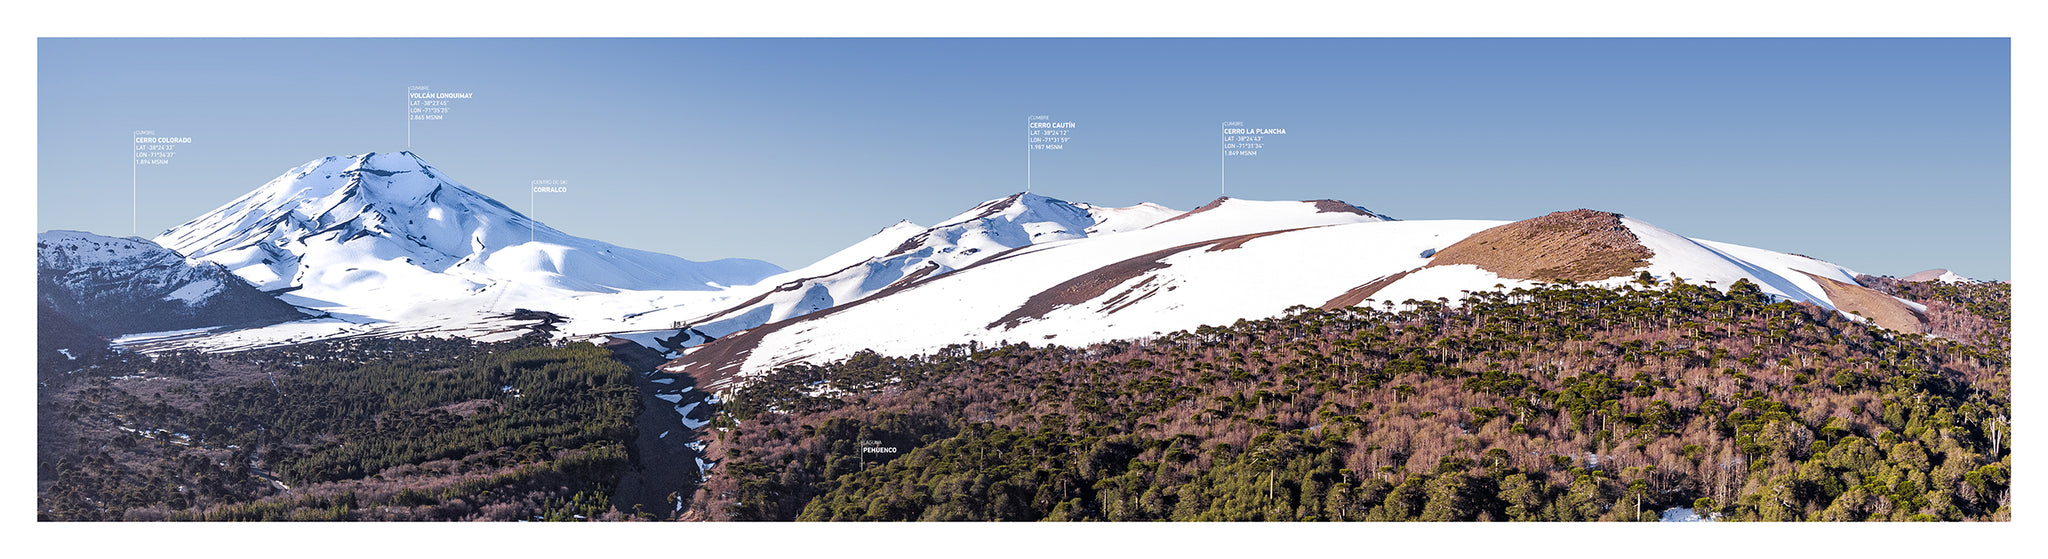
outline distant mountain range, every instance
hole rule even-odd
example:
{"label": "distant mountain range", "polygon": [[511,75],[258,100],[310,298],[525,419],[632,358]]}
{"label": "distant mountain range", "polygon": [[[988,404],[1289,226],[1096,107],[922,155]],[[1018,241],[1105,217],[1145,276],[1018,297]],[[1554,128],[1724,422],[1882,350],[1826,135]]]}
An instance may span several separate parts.
{"label": "distant mountain range", "polygon": [[[1256,201],[1222,198],[1186,213],[1150,203],[1117,209],[1023,193],[990,200],[929,228],[902,221],[811,265],[791,272],[755,259],[700,262],[569,236],[465,187],[409,152],[324,158],[306,163],[229,203],[148,241],[53,231],[38,238],[49,329],[70,321],[134,349],[223,351],[353,336],[454,335],[488,340],[519,336],[540,311],[561,317],[552,331],[562,338],[641,342],[672,359],[663,369],[694,374],[717,388],[786,364],[835,360],[867,348],[890,355],[926,352],[964,341],[1075,345],[1132,338],[1276,315],[1290,307],[1399,306],[1405,301],[1458,300],[1466,292],[1570,282],[1620,288],[1687,282],[1726,288],[1744,279],[1769,295],[1859,315],[1896,329],[1914,331],[1920,307],[1861,287],[1853,270],[1809,257],[1685,237],[1619,214],[1581,209],[1512,222],[1476,220],[1402,221],[1341,201]],[[143,319],[121,309],[145,304],[167,318]],[[1929,280],[1967,281],[1936,273]]]}

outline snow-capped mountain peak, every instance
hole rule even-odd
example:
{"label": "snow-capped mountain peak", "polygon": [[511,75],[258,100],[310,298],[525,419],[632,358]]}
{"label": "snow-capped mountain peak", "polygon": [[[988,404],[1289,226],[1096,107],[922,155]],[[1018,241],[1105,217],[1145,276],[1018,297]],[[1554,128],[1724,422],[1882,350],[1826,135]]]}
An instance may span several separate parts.
{"label": "snow-capped mountain peak", "polygon": [[532,219],[457,182],[408,151],[319,158],[299,166],[222,207],[164,233],[156,241],[191,258],[217,262],[266,291],[293,289],[311,305],[387,306],[464,296],[503,282],[582,292],[609,292],[617,290],[702,290],[752,283],[782,270],[763,261],[733,259],[702,263],[571,236]]}
{"label": "snow-capped mountain peak", "polygon": [[1020,193],[985,202],[936,226],[904,243],[893,254],[902,254],[925,249],[934,250],[930,257],[949,269],[957,269],[975,260],[982,251],[1000,251],[1025,245],[1086,237],[1095,222],[1090,212],[1082,207],[1065,201],[1029,193]]}
{"label": "snow-capped mountain peak", "polygon": [[[342,246],[366,237],[382,238],[399,247],[382,247],[369,257],[402,258],[431,272],[441,272],[479,252],[493,248],[488,241],[497,241],[499,247],[515,244],[511,233],[528,233],[537,240],[543,226],[481,194],[452,182],[410,152],[327,157],[301,165],[222,207],[168,231],[156,241],[189,257],[219,262],[267,291],[302,286],[303,259],[314,246],[326,242]],[[486,231],[500,233],[501,240],[486,237]],[[550,238],[560,235],[549,228]]]}

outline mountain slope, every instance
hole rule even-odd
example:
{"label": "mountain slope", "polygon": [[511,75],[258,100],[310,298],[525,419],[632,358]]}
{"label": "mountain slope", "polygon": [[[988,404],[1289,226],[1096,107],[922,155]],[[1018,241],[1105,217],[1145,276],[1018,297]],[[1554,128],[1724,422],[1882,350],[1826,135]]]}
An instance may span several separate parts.
{"label": "mountain slope", "polygon": [[[1028,193],[1021,193],[985,202],[934,227],[917,230],[915,225],[903,221],[803,271],[812,275],[784,279],[788,274],[771,290],[729,308],[690,321],[696,330],[717,337],[865,299],[891,286],[940,275],[970,266],[1009,250],[1025,246],[1107,235],[1142,229],[1181,214],[1173,209],[1149,203],[1122,209],[1071,203]],[[882,241],[901,239],[893,246],[882,250]]]}
{"label": "mountain slope", "polygon": [[[1139,229],[1110,235],[1043,242],[1013,249],[944,275],[923,275],[918,280],[897,282],[859,302],[764,325],[697,349],[668,368],[708,374],[752,373],[799,360],[837,358],[865,348],[892,354],[924,351],[967,340],[1031,340],[1066,344],[1118,337],[1146,336],[1164,326],[1190,327],[1209,321],[1228,322],[1266,312],[1266,301],[1227,293],[1234,288],[1257,289],[1261,276],[1282,274],[1299,280],[1339,284],[1349,280],[1302,265],[1312,261],[1366,269],[1395,271],[1419,265],[1420,247],[1351,258],[1306,257],[1292,252],[1247,251],[1241,254],[1277,257],[1257,261],[1217,260],[1218,269],[1206,257],[1189,278],[1180,278],[1181,270],[1169,270],[1167,280],[1144,286],[1153,293],[1133,295],[1147,307],[1107,318],[1109,307],[1052,303],[1047,319],[1021,318],[1016,325],[1001,325],[1010,314],[1031,305],[1033,297],[1076,278],[1112,275],[1102,269],[1142,255],[1192,250],[1190,243],[1211,243],[1212,253],[1234,253],[1233,248],[1258,245],[1262,234],[1306,233],[1322,226],[1390,225],[1419,230],[1443,226],[1437,222],[1397,222],[1348,205],[1317,202],[1272,202],[1220,199],[1199,212],[1192,212]],[[1217,296],[1192,305],[1182,302],[1190,284],[1213,289]],[[1458,238],[1491,224],[1452,225],[1447,233]],[[1313,255],[1334,246],[1316,241],[1304,248]],[[1445,231],[1421,235],[1426,242]],[[939,270],[935,263],[920,269]]]}
{"label": "mountain slope", "polygon": [[607,293],[622,290],[711,290],[752,283],[783,270],[769,263],[742,259],[700,262],[569,236],[457,183],[409,152],[322,158],[306,163],[222,207],[162,234],[157,242],[192,258],[218,263],[267,291],[292,290],[294,299],[316,307],[380,307],[465,296],[503,283],[575,292]]}
{"label": "mountain slope", "polygon": [[859,303],[754,329],[690,350],[663,369],[694,374],[714,390],[789,363],[823,363],[867,349],[890,355],[925,353],[956,343],[1056,343],[1069,347],[1115,339],[1145,338],[1167,332],[1279,315],[1291,306],[1400,305],[1405,301],[1460,300],[1465,292],[1530,287],[1562,279],[1616,288],[1647,272],[1667,286],[1675,279],[1723,288],[1745,279],[1773,297],[1837,308],[1826,281],[1855,286],[1854,271],[1814,259],[1741,246],[1690,239],[1617,214],[1579,210],[1517,222],[1445,220],[1389,222],[1376,214],[1316,211],[1313,203],[1229,201],[1141,230],[1118,235],[1041,244],[1014,250],[953,273],[897,287]]}
{"label": "mountain slope", "polygon": [[93,336],[108,337],[122,334],[222,326],[251,326],[303,319],[309,316],[286,303],[259,291],[215,263],[188,260],[171,251],[143,239],[109,237],[83,232],[58,230],[37,235],[38,298],[49,314],[65,318],[50,323],[53,335],[67,324]]}

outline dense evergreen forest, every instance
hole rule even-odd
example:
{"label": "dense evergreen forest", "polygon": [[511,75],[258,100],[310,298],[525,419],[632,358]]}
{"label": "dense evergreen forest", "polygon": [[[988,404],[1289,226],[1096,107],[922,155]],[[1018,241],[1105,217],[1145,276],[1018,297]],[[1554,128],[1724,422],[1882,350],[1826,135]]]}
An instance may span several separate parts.
{"label": "dense evergreen forest", "polygon": [[38,518],[45,520],[332,520],[483,519],[504,520],[621,518],[608,498],[626,464],[633,417],[639,406],[629,373],[609,352],[586,343],[551,348],[539,337],[489,345],[463,340],[347,340],[214,356],[118,354],[68,374],[46,375],[39,391]]}
{"label": "dense evergreen forest", "polygon": [[1016,345],[954,347],[928,356],[888,357],[867,353],[824,366],[788,365],[731,394],[711,449],[719,463],[693,508],[708,518],[738,520],[1007,520],[1644,521],[1676,506],[1724,520],[1807,521],[2010,520],[2010,284],[1914,284],[1876,277],[1865,284],[1926,304],[1929,335],[1898,333],[1810,305],[1774,301],[1746,281],[1720,290],[1681,282],[1657,287],[1648,277],[1618,291],[1566,284],[1469,295],[1459,305],[1442,299],[1324,310],[1297,308],[1282,317],[1079,348]]}

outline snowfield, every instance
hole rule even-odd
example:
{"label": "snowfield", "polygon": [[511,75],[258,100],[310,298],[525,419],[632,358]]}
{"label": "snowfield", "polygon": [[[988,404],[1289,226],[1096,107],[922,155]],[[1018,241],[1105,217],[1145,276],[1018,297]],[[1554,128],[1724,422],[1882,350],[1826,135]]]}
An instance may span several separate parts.
{"label": "snowfield", "polygon": [[1719,517],[1719,513],[1714,513],[1709,516],[1702,517],[1692,509],[1684,507],[1676,507],[1666,510],[1662,513],[1660,522],[1714,522]]}
{"label": "snowfield", "polygon": [[1150,226],[1183,213],[1153,203],[1115,209],[1072,203],[1028,193],[987,201],[932,228],[920,228],[906,221],[891,227],[798,273],[776,276],[774,289],[745,304],[686,321],[698,330],[715,337],[863,300],[899,283],[952,272],[1018,247],[1116,234]]}
{"label": "snowfield", "polygon": [[199,328],[157,332],[140,333],[125,335],[109,340],[113,344],[117,346],[170,338],[176,338],[193,336],[203,334],[218,328],[216,327]]}
{"label": "snowfield", "polygon": [[[714,358],[706,347],[691,348],[663,370],[694,373],[716,391],[788,363],[823,363],[869,349],[889,356],[928,353],[959,342],[1081,345],[1112,340],[1148,338],[1170,332],[1280,315],[1293,306],[1322,307],[1350,290],[1403,273],[1363,304],[1401,308],[1403,302],[1443,299],[1454,303],[1470,292],[1537,286],[1542,282],[1504,278],[1473,265],[1428,266],[1436,252],[1475,233],[1509,222],[1465,220],[1391,221],[1374,214],[1334,213],[1305,202],[1226,201],[1134,232],[1034,244],[884,296],[837,309],[812,319],[771,324],[736,340],[752,346]],[[1773,296],[1834,308],[1816,282],[1801,272],[1853,283],[1854,271],[1818,260],[1747,247],[1687,238],[1634,219],[1622,221],[1653,254],[1645,267],[1591,285],[1618,287],[1645,270],[1667,283],[1673,278],[1724,288],[1746,278]]]}
{"label": "snowfield", "polygon": [[218,280],[207,279],[193,282],[171,292],[161,299],[167,301],[174,300],[183,302],[188,305],[197,305],[213,294],[219,292],[223,286]]}

